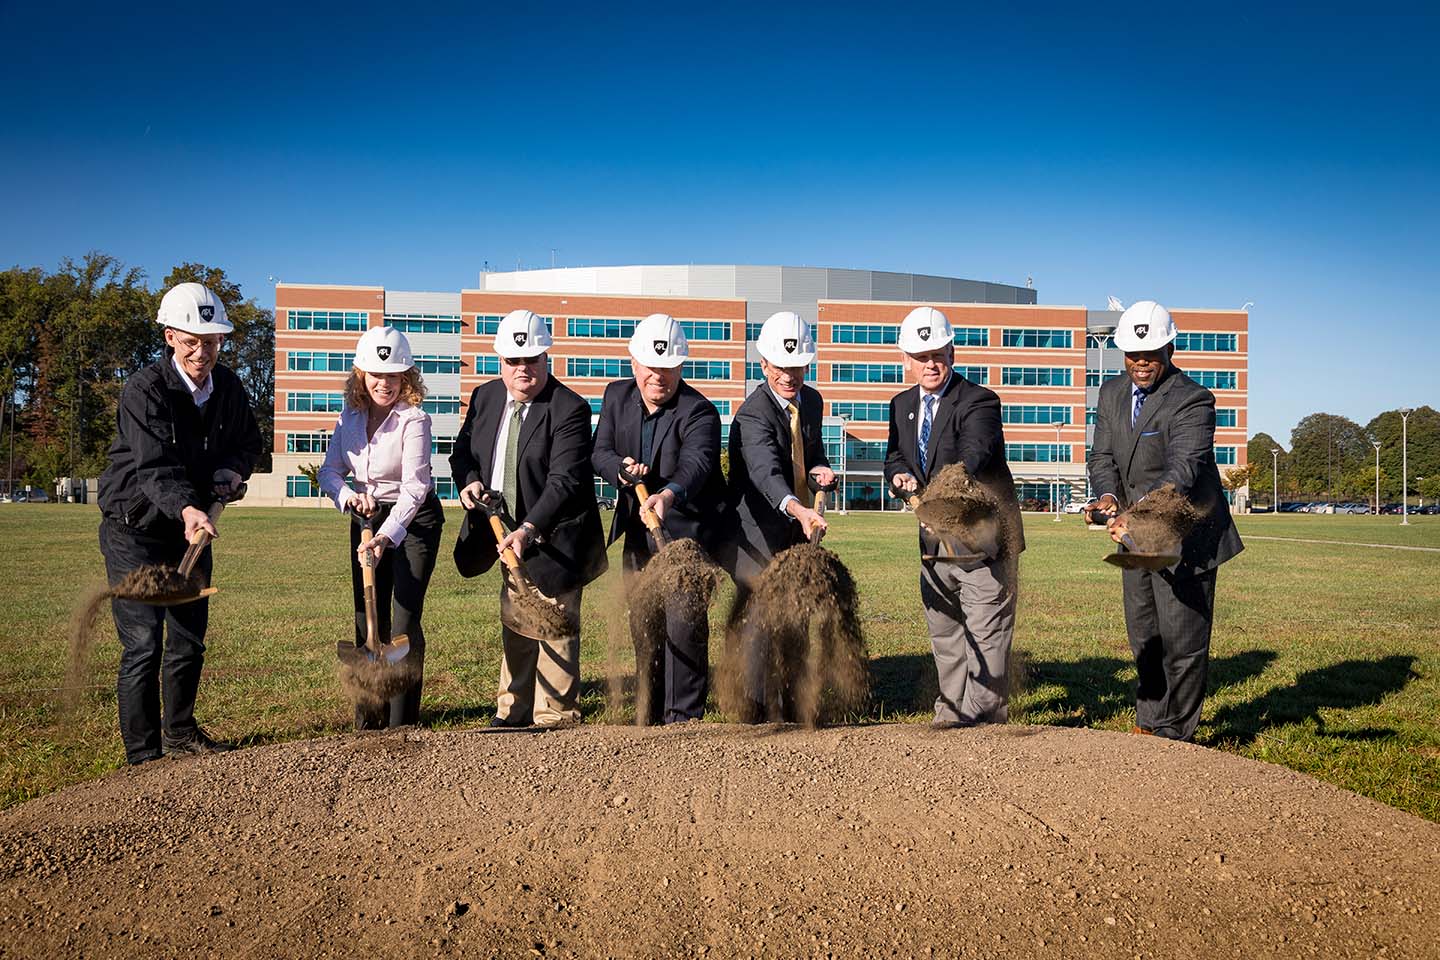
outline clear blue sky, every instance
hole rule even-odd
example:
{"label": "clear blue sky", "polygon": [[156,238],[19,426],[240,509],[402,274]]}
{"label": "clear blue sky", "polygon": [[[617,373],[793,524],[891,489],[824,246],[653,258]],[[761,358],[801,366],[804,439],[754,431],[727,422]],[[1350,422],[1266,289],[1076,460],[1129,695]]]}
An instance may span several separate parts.
{"label": "clear blue sky", "polygon": [[1440,258],[1440,19],[1432,12],[1363,6],[1364,16],[1206,5],[1202,14],[1060,5],[1013,14],[870,4],[772,5],[693,7],[499,5],[484,14],[422,12],[423,5],[260,8],[256,5],[114,6],[7,4],[0,17],[8,42],[0,70],[6,105],[0,129],[0,263],[47,266],[97,248],[144,267],[156,283],[176,261],[221,265],[262,303],[274,304],[267,275],[294,282],[379,283],[396,290],[474,287],[481,266],[560,265],[651,262],[784,263],[904,270],[1037,285],[1041,302],[1104,307],[1107,294],[1183,306],[1236,307],[1251,300],[1251,427],[1287,439],[1298,417],[1320,409],[1365,421],[1384,408],[1440,402],[1437,292]]}

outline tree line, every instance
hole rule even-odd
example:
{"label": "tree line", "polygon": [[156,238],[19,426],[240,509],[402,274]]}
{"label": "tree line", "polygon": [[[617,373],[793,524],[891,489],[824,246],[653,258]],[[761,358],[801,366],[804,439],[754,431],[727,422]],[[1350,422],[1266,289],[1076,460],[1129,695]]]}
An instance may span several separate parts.
{"label": "tree line", "polygon": [[91,252],[77,261],[66,257],[54,271],[16,266],[0,273],[0,460],[0,478],[13,477],[16,488],[28,485],[48,490],[56,477],[97,477],[106,465],[106,452],[115,432],[115,413],[121,389],[129,375],[163,355],[162,330],[155,321],[161,295],[175,284],[193,280],[204,284],[220,297],[235,328],[222,349],[220,361],[238,373],[250,396],[267,445],[260,469],[268,470],[273,427],[274,365],[274,312],[243,296],[239,285],[230,281],[222,269],[191,262],[178,264],[152,289],[143,270],[102,252]]}
{"label": "tree line", "polygon": [[1384,411],[1362,426],[1345,416],[1319,412],[1304,417],[1291,432],[1289,449],[1266,433],[1258,433],[1248,441],[1248,467],[1226,473],[1227,483],[1237,486],[1249,481],[1252,500],[1268,504],[1277,474],[1280,500],[1303,499],[1368,502],[1374,498],[1376,482],[1376,442],[1380,443],[1378,458],[1381,501],[1398,502],[1402,495],[1402,433],[1408,453],[1408,492],[1411,497],[1440,498],[1440,412],[1429,406],[1418,407],[1410,413],[1406,430],[1399,410]]}

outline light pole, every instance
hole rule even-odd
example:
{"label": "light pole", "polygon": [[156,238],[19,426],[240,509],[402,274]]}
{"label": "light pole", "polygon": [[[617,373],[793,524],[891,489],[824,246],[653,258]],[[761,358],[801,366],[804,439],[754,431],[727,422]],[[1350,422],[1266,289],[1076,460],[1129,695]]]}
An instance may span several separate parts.
{"label": "light pole", "polygon": [[[1417,491],[1423,483],[1425,477],[1417,475]],[[1423,492],[1419,494],[1419,498],[1418,508],[1423,509],[1424,504],[1423,501]]]}
{"label": "light pole", "polygon": [[1056,461],[1056,471],[1054,493],[1055,514],[1054,522],[1062,522],[1060,499],[1061,476],[1060,457],[1062,422],[1057,420],[1055,424],[1056,434],[1056,447],[1055,451]]}
{"label": "light pole", "polygon": [[1281,449],[1275,446],[1272,450],[1272,514],[1278,514],[1278,455]]}
{"label": "light pole", "polygon": [[1375,501],[1374,512],[1377,517],[1380,513],[1380,469],[1379,456],[1382,444],[1378,441],[1371,441],[1375,451]]}
{"label": "light pole", "polygon": [[1402,525],[1408,525],[1408,417],[1412,411],[1408,408],[1400,408],[1402,419]]}

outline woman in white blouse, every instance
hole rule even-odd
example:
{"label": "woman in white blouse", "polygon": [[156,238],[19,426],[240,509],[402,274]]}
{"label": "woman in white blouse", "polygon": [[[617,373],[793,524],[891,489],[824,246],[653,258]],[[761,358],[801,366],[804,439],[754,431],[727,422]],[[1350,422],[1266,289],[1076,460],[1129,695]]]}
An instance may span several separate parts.
{"label": "woman in white blouse", "polygon": [[[351,562],[357,644],[364,644],[366,627],[360,559],[367,548],[376,560],[375,579],[379,622],[383,636],[407,634],[411,645],[406,664],[414,669],[414,684],[377,708],[356,707],[355,728],[368,730],[418,722],[425,641],[421,618],[425,594],[436,562],[444,519],[431,474],[431,419],[420,407],[426,392],[405,335],[387,325],[368,330],[357,343],[353,369],[345,385],[345,407],[335,427],[319,477],[321,489],[341,511],[351,512]],[[368,520],[376,533],[365,548],[360,545],[362,525]],[[346,476],[354,476],[353,487],[345,483]]]}

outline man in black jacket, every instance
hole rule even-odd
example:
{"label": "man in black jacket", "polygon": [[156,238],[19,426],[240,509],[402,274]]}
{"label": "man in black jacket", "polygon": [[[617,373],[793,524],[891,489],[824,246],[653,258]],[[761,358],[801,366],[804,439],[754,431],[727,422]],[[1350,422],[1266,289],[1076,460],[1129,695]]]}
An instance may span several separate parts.
{"label": "man in black jacket", "polygon": [[1199,722],[1205,689],[1218,567],[1243,549],[1226,501],[1214,454],[1215,402],[1213,394],[1172,365],[1173,345],[1177,332],[1169,312],[1153,301],[1139,301],[1123,312],[1113,339],[1125,353],[1126,376],[1113,378],[1101,386],[1088,472],[1097,499],[1086,507],[1089,518],[1106,517],[1112,538],[1119,544],[1128,530],[1121,513],[1158,488],[1170,484],[1199,510],[1203,517],[1180,544],[1180,562],[1164,570],[1125,569],[1122,577],[1127,630],[1138,673],[1135,731],[1181,740],[1192,740]]}
{"label": "man in black jacket", "polygon": [[[586,401],[547,372],[547,355],[553,341],[544,321],[529,310],[516,310],[504,317],[497,330],[493,348],[502,359],[501,377],[475,388],[449,462],[467,514],[454,553],[460,574],[472,578],[491,568],[504,548],[514,549],[538,589],[565,606],[573,631],[561,641],[523,636],[512,627],[510,583],[502,578],[501,599],[503,653],[494,727],[552,727],[580,721],[580,611],[583,588],[608,567],[590,465],[590,408]],[[481,500],[489,501],[489,492],[499,492],[508,510],[509,532],[498,549]]]}
{"label": "man in black jacket", "polygon": [[[665,314],[652,314],[639,323],[629,343],[634,378],[611,383],[604,392],[592,459],[594,472],[619,489],[609,542],[624,536],[623,559],[627,575],[641,570],[657,550],[641,518],[645,511],[654,511],[670,538],[690,538],[712,551],[722,531],[725,487],[719,461],[720,420],[716,406],[682,380],[682,364],[689,358],[688,343],[678,322]],[[666,610],[666,642],[654,650],[652,660],[638,663],[637,673],[650,688],[641,701],[649,703],[649,716],[640,717],[642,722],[681,722],[703,716],[708,688],[708,611],[693,611],[674,604]],[[638,656],[644,657],[640,639],[649,631],[632,621]],[[648,499],[641,505],[633,488],[637,480],[647,485]]]}
{"label": "man in black jacket", "polygon": [[1008,719],[1008,663],[1013,637],[1018,579],[1018,557],[1024,546],[1022,524],[1012,476],[1006,463],[998,395],[954,372],[953,328],[943,313],[930,307],[918,307],[905,317],[898,336],[907,371],[918,384],[891,400],[885,472],[888,483],[906,494],[913,494],[949,464],[963,464],[971,477],[989,491],[998,505],[1001,536],[994,552],[977,556],[921,526],[921,593],[940,682],[931,725],[940,728],[1004,722]]}
{"label": "man in black jacket", "polygon": [[[109,464],[99,482],[100,542],[111,587],[142,566],[179,564],[191,538],[200,530],[217,535],[206,512],[217,501],[233,497],[251,473],[263,446],[248,396],[234,372],[216,362],[225,335],[232,330],[222,302],[200,283],[182,283],[165,293],[157,319],[165,328],[165,356],[127,380],[117,408],[117,435],[108,452]],[[203,662],[208,599],[166,608],[113,598],[112,613],[122,647],[117,687],[119,721],[128,763],[137,764],[168,754],[183,755],[230,748],[211,739],[197,724],[193,713]],[[211,571],[211,553],[207,546],[196,567],[208,583]]]}
{"label": "man in black jacket", "polygon": [[768,640],[751,621],[740,624],[754,581],[777,553],[806,541],[813,533],[824,534],[827,522],[814,508],[814,496],[809,487],[812,476],[818,486],[829,487],[835,480],[822,440],[823,399],[818,391],[804,383],[806,371],[817,355],[810,326],[794,312],[775,313],[764,324],[756,341],[766,382],[752,392],[736,413],[729,433],[729,498],[731,538],[721,549],[721,563],[736,581],[737,591],[731,628],[738,632],[745,666],[743,720],[760,721],[773,713],[784,719],[794,703],[765,703],[766,673],[770,661]]}

